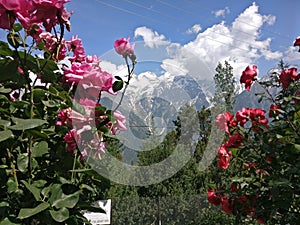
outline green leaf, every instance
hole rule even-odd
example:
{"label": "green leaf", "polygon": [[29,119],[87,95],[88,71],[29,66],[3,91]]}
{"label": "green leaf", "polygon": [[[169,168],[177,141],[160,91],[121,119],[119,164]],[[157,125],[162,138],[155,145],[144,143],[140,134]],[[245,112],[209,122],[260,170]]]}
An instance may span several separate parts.
{"label": "green leaf", "polygon": [[26,130],[26,134],[32,135],[33,137],[37,138],[41,138],[47,140],[48,140],[49,136],[42,130],[41,131],[35,130]]}
{"label": "green leaf", "polygon": [[7,218],[6,218],[0,222],[0,225],[20,225],[20,223],[15,223],[11,221]]}
{"label": "green leaf", "polygon": [[21,31],[23,27],[22,26],[21,24],[17,23],[16,22],[13,26],[13,30],[16,32],[17,32]]}
{"label": "green leaf", "polygon": [[0,60],[0,74],[1,74],[0,78],[0,82],[7,81],[7,80],[11,80],[19,74],[17,74],[18,62],[14,60],[8,59],[4,59]]}
{"label": "green leaf", "polygon": [[122,89],[124,84],[123,80],[117,80],[119,81],[115,81],[113,84],[113,87],[112,88],[114,92],[116,92]]}
{"label": "green leaf", "polygon": [[122,78],[119,76],[115,76],[115,80],[116,79],[120,81],[122,81]]}
{"label": "green leaf", "polygon": [[19,213],[18,216],[19,219],[23,219],[28,218],[41,212],[45,210],[51,206],[46,202],[44,202],[40,204],[34,208],[22,208]]}
{"label": "green leaf", "polygon": [[53,207],[54,206],[58,208],[64,208],[62,207],[73,208],[78,202],[80,193],[82,192],[80,191],[78,191],[74,193],[69,195],[62,194],[60,199],[58,199],[53,203]]}
{"label": "green leaf", "polygon": [[56,81],[58,76],[54,71],[57,71],[58,69],[57,65],[54,61],[47,59],[39,59],[39,66],[40,64],[43,68],[43,73],[41,73],[43,82],[48,83],[52,83]]}
{"label": "green leaf", "polygon": [[7,94],[11,92],[12,90],[13,89],[9,88],[0,87],[0,93],[2,93]]}
{"label": "green leaf", "polygon": [[49,152],[48,143],[46,141],[42,141],[40,142],[36,145],[33,147],[32,152],[32,157],[42,157],[43,155],[48,153]]}
{"label": "green leaf", "polygon": [[18,188],[17,184],[13,178],[11,176],[8,180],[6,186],[7,184],[7,192],[10,193],[15,192]]}
{"label": "green leaf", "polygon": [[300,153],[300,144],[293,144],[293,148],[295,152],[296,153]]}
{"label": "green leaf", "polygon": [[22,153],[24,154],[19,154],[17,158],[17,164],[19,171],[23,173],[27,171],[28,167],[28,154],[26,153]]}
{"label": "green leaf", "polygon": [[52,207],[61,208],[65,208],[63,207],[69,208],[73,208],[77,203],[79,199],[79,196],[81,192],[81,190],[73,193],[69,195],[64,194],[62,189],[62,185],[60,184],[54,184],[51,189],[51,195],[49,199],[50,204],[51,202]]}
{"label": "green leaf", "polygon": [[60,103],[59,102],[54,100],[50,100],[46,101],[42,100],[42,103],[46,106],[50,108],[57,107],[59,107]]}
{"label": "green leaf", "polygon": [[6,131],[0,131],[0,142],[4,141],[10,138],[11,137],[13,137],[13,133],[9,130],[4,130]]}
{"label": "green leaf", "polygon": [[0,41],[0,55],[5,56],[11,56],[13,55],[13,51],[9,48],[9,46],[7,42]]}
{"label": "green leaf", "polygon": [[69,210],[66,208],[62,208],[57,211],[53,210],[51,210],[49,211],[53,219],[58,222],[62,222],[68,219],[69,217]]}
{"label": "green leaf", "polygon": [[23,130],[32,129],[40,126],[46,123],[47,123],[47,121],[39,119],[25,119],[13,118],[13,121],[17,124],[9,127],[8,127],[9,129],[16,130]]}
{"label": "green leaf", "polygon": [[31,185],[25,181],[23,180],[20,181],[25,185],[25,186],[33,195],[36,201],[42,200],[41,199],[40,194],[41,190],[36,187],[32,185]]}
{"label": "green leaf", "polygon": [[0,202],[0,207],[9,207],[9,203],[6,201],[2,201],[4,202]]}
{"label": "green leaf", "polygon": [[0,126],[6,127],[10,126],[11,122],[7,120],[1,120],[0,118]]}

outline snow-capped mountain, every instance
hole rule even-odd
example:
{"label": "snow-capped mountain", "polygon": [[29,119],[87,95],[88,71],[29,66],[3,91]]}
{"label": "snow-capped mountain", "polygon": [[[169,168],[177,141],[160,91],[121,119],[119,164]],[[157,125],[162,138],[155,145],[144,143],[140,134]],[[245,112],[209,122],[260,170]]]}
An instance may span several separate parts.
{"label": "snow-capped mountain", "polygon": [[[129,85],[126,90],[122,103],[118,109],[124,114],[127,120],[127,126],[128,130],[120,133],[121,137],[120,137],[126,150],[127,155],[129,150],[140,151],[146,140],[153,134],[159,136],[164,137],[168,131],[175,128],[173,121],[176,120],[181,107],[188,105],[194,106],[198,110],[209,105],[208,98],[201,87],[203,83],[198,81],[186,75],[178,76],[172,76],[168,75],[158,76],[150,72],[146,72],[132,78]],[[120,98],[120,94],[116,97],[108,98],[102,98],[101,103],[109,108],[114,108],[114,105],[117,105]],[[208,87],[208,82],[203,86]]]}

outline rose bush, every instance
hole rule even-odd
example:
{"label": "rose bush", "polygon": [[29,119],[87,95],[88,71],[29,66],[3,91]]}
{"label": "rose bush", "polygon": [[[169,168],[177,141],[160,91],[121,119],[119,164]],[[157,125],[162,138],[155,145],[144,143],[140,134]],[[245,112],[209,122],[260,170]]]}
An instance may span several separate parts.
{"label": "rose bush", "polygon": [[[65,5],[69,0],[24,0],[10,1],[0,0],[0,28],[7,30],[7,40],[0,41],[0,172],[1,176],[0,185],[0,224],[90,224],[83,215],[83,210],[96,211],[101,211],[98,206],[91,204],[101,198],[101,192],[108,183],[90,167],[84,159],[93,157],[98,160],[105,156],[106,149],[112,136],[118,132],[126,129],[126,119],[118,109],[108,109],[101,104],[101,93],[105,92],[114,95],[123,88],[124,83],[128,85],[135,65],[134,46],[127,41],[121,52],[128,66],[128,79],[125,83],[120,77],[115,77],[100,68],[98,56],[87,56],[81,40],[76,35],[69,40],[64,39],[65,30],[71,31],[69,19],[72,13],[67,12]],[[131,68],[128,62],[128,57],[132,61]],[[115,47],[119,44],[121,39],[115,42]]]}
{"label": "rose bush", "polygon": [[[257,94],[260,102],[263,98],[270,103],[269,111],[258,108],[242,108],[233,115],[228,112],[218,115],[215,122],[227,135],[227,140],[218,148],[217,163],[221,176],[224,174],[223,182],[213,185],[207,192],[208,201],[214,205],[219,206],[227,213],[236,215],[237,224],[246,223],[251,219],[263,224],[300,224],[300,218],[300,125],[299,85],[300,74],[297,74],[297,68],[288,66],[281,62],[276,70],[269,74],[269,80],[261,81],[257,79],[257,69],[256,65],[248,66],[243,72],[240,81],[248,92],[255,80],[266,92]],[[294,46],[299,46],[299,38],[295,41]],[[277,90],[277,94],[270,94]]]}

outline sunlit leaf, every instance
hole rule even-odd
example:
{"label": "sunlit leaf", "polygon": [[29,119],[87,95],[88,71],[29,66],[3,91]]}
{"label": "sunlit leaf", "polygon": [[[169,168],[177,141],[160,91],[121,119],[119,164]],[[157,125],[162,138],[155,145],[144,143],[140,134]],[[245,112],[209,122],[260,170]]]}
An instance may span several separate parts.
{"label": "sunlit leaf", "polygon": [[41,141],[43,142],[40,142],[36,145],[33,147],[32,152],[32,157],[42,157],[43,155],[48,153],[49,152],[48,143],[45,141]]}
{"label": "sunlit leaf", "polygon": [[18,216],[19,219],[23,219],[28,218],[41,212],[45,210],[50,206],[47,202],[44,202],[40,204],[34,208],[22,208],[19,213]]}
{"label": "sunlit leaf", "polygon": [[11,137],[13,137],[13,133],[9,130],[4,130],[6,131],[0,131],[0,142],[4,141],[10,138]]}
{"label": "sunlit leaf", "polygon": [[21,181],[25,186],[33,195],[36,201],[39,201],[40,199],[40,194],[41,190],[32,185],[28,183],[24,180],[21,180]]}
{"label": "sunlit leaf", "polygon": [[25,119],[13,118],[13,121],[17,124],[9,127],[8,127],[9,129],[16,130],[23,130],[32,129],[40,126],[46,123],[47,123],[47,121],[39,119]]}
{"label": "sunlit leaf", "polygon": [[58,211],[52,210],[49,211],[51,215],[51,216],[54,220],[58,222],[62,222],[68,219],[69,217],[69,210],[66,208],[60,208]]}
{"label": "sunlit leaf", "polygon": [[23,153],[25,154],[19,154],[17,158],[17,164],[19,171],[23,173],[27,171],[28,169],[28,154],[26,153],[27,154]]}

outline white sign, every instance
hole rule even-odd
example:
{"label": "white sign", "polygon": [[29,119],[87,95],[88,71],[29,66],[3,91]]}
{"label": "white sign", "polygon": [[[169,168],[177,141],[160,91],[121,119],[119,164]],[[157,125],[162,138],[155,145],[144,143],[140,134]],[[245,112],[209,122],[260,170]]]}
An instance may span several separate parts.
{"label": "white sign", "polygon": [[96,225],[104,225],[102,224],[108,225],[110,224],[111,212],[111,199],[107,199],[109,200],[100,200],[97,202],[100,207],[105,211],[105,213],[89,212],[84,213],[84,217],[85,217],[89,220],[91,224]]}

